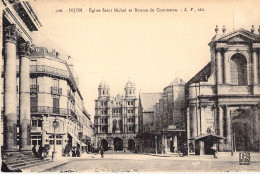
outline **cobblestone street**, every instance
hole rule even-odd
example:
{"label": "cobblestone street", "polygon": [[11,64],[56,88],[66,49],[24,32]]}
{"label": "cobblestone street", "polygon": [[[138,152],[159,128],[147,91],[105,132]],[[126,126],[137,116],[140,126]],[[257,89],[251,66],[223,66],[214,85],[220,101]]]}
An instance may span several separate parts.
{"label": "cobblestone street", "polygon": [[[198,156],[192,155],[188,157],[167,156],[154,156],[150,154],[140,154],[119,153],[115,154],[105,154],[105,158],[101,158],[99,154],[90,154],[83,156],[79,158],[67,158],[67,162],[61,165],[47,169],[41,171],[44,172],[69,172],[67,171],[82,172],[86,171],[89,172],[145,172],[154,171],[152,172],[161,171],[169,172],[186,171],[192,172],[207,171],[229,172],[244,171],[250,172],[253,171],[260,171],[260,166],[259,153],[253,154],[250,165],[239,165],[238,159],[238,155],[236,153],[233,157],[220,154],[219,158],[215,159],[211,156],[207,155],[202,157]],[[31,171],[33,172],[33,168]]]}

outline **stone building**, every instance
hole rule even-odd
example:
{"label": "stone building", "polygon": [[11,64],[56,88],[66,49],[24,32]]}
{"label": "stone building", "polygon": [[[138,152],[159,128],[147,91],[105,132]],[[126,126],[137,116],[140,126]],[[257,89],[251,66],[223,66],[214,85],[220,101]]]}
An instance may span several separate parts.
{"label": "stone building", "polygon": [[[1,66],[1,100],[2,104],[1,113],[1,140],[1,144],[5,154],[16,153],[31,154],[32,145],[41,146],[50,145],[50,156],[55,143],[57,155],[61,155],[63,150],[67,144],[71,146],[79,146],[90,140],[90,135],[93,136],[93,130],[91,126],[90,116],[85,109],[83,99],[72,71],[72,66],[67,62],[67,58],[62,58],[59,53],[54,50],[50,51],[43,47],[38,47],[32,44],[41,24],[28,1],[8,0],[10,1],[3,1],[3,20],[1,23],[4,32],[3,45],[3,56],[1,62],[4,66]],[[32,31],[36,33],[32,35]]]}
{"label": "stone building", "polygon": [[126,150],[134,150],[136,142],[136,135],[138,131],[138,100],[136,96],[136,91],[135,84],[129,80],[125,86],[124,90],[125,92],[123,96],[119,94],[115,97],[110,97],[110,89],[108,85],[103,81],[99,84],[98,89],[98,97],[95,101],[95,115],[94,119],[96,142],[96,147],[103,147],[104,150],[115,150],[119,151]]}
{"label": "stone building", "polygon": [[185,121],[185,98],[184,87],[185,83],[181,78],[177,78],[165,88],[164,87],[163,93],[144,93],[140,94],[139,101],[139,108],[140,130],[138,136],[138,144],[141,152],[162,153],[177,152],[179,146],[182,146],[186,140]]}
{"label": "stone building", "polygon": [[[260,91],[259,51],[260,49],[260,35],[256,34],[253,25],[251,31],[240,29],[227,33],[225,27],[222,28],[223,33],[218,31],[218,27],[216,27],[216,34],[209,43],[211,55],[211,60],[206,66],[187,82],[185,89],[187,108],[187,136],[189,140],[189,147],[191,151],[195,150],[196,154],[210,154],[213,143],[217,143],[219,151],[240,151],[244,150],[255,151],[260,151],[259,141]],[[258,31],[260,32],[260,27]]]}

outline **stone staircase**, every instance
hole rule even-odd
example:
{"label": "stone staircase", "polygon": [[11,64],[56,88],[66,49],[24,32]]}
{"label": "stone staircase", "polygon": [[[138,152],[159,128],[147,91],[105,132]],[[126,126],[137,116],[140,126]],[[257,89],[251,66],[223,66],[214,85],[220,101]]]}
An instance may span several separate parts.
{"label": "stone staircase", "polygon": [[17,152],[18,153],[6,154],[2,155],[2,159],[3,161],[7,166],[9,170],[13,171],[22,170],[22,169],[37,165],[45,163],[50,162],[50,159],[44,159],[42,160],[37,158],[32,154],[25,154]]}

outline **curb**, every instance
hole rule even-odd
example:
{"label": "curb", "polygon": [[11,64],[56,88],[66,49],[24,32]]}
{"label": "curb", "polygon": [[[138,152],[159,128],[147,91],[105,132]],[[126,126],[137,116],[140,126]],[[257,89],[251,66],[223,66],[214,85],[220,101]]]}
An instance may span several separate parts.
{"label": "curb", "polygon": [[48,172],[50,170],[60,167],[69,163],[71,161],[67,161],[65,162],[52,167],[44,169],[45,170],[39,171],[38,172],[38,173],[41,172],[39,173],[44,172]]}

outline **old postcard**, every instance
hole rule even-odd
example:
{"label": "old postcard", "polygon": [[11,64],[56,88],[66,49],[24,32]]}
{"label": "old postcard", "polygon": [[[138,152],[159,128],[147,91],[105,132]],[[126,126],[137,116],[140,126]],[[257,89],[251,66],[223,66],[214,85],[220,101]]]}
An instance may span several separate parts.
{"label": "old postcard", "polygon": [[158,172],[260,172],[260,13],[260,4],[258,0],[231,0],[227,1],[211,0],[166,0],[162,1],[154,0],[124,0],[1,0],[0,26],[1,30],[0,92],[1,122],[1,172]]}

